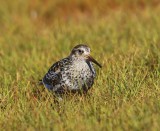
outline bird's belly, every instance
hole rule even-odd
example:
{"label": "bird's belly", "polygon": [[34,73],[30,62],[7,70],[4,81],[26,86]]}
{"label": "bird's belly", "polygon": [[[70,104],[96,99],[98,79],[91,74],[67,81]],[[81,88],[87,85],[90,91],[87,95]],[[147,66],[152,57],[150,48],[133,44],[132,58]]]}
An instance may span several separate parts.
{"label": "bird's belly", "polygon": [[[68,90],[75,90],[90,88],[93,84],[95,76],[95,75],[88,65],[86,64],[88,63],[83,63],[85,64],[80,64],[76,66],[75,65],[67,71],[69,72],[67,73],[66,73],[65,77],[62,77],[66,80],[64,80],[65,82],[66,87],[67,85]],[[94,68],[93,69],[94,71]]]}

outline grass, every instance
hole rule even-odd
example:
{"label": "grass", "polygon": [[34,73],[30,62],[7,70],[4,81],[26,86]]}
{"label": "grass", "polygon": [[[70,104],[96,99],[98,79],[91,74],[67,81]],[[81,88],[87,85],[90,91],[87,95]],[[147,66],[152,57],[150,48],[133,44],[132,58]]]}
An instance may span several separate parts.
{"label": "grass", "polygon": [[[149,1],[137,1],[131,6],[129,0],[125,0],[124,3],[118,1],[110,2],[109,6],[103,6],[107,8],[107,13],[104,13],[104,9],[100,9],[104,1],[96,6],[94,3],[90,4],[84,1],[81,3],[72,0],[68,3],[59,2],[55,3],[49,0],[47,5],[43,7],[43,3],[36,1],[27,1],[11,2],[8,0],[1,2],[0,9],[0,88],[0,129],[3,130],[156,130],[160,130],[160,62],[160,19],[159,15],[160,7],[158,3]],[[86,96],[74,95],[65,96],[62,102],[56,103],[51,93],[42,87],[38,86],[37,81],[41,79],[51,65],[56,61],[67,56],[72,48],[79,43],[86,43],[91,47],[92,55],[103,65],[102,69],[97,68],[97,77],[93,87]],[[52,13],[52,9],[58,8],[61,7],[57,12]]]}

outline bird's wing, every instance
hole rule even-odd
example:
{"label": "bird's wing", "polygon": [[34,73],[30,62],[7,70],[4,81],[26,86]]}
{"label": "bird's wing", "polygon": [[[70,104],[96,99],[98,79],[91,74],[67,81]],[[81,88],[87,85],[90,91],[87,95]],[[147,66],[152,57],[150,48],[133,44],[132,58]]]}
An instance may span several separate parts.
{"label": "bird's wing", "polygon": [[55,89],[53,88],[57,88],[57,87],[60,82],[62,74],[61,76],[61,68],[60,64],[61,66],[61,61],[59,61],[57,62],[50,67],[50,68],[44,77],[43,80],[44,85],[49,89],[53,90],[57,90]]}

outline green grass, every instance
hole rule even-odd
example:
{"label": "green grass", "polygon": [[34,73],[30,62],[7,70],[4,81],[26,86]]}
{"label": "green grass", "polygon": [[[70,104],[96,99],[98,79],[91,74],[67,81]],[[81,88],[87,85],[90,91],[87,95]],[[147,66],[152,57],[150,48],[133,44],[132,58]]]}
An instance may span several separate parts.
{"label": "green grass", "polygon": [[[37,20],[33,20],[28,10],[28,2],[11,3],[7,0],[0,5],[0,95],[0,129],[5,130],[92,130],[160,130],[160,40],[160,7],[155,8],[148,6],[144,9],[139,9],[127,12],[121,9],[111,10],[105,16],[96,13],[87,17],[83,14],[79,14],[78,18],[71,18],[63,20],[58,18],[53,20],[48,24],[46,18],[42,18]],[[82,95],[66,95],[61,102],[57,103],[50,92],[45,89],[37,84],[38,80],[41,79],[51,65],[58,60],[67,56],[72,48],[79,43],[87,43],[91,48],[92,55],[103,65],[102,69],[97,68],[97,77],[93,87],[86,96]],[[43,16],[42,12],[39,17]]]}

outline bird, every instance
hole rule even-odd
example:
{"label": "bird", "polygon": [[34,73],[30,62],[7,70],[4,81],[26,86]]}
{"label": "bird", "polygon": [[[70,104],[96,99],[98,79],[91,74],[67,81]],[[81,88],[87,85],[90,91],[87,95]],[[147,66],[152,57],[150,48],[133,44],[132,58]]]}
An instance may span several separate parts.
{"label": "bird", "polygon": [[59,61],[55,62],[49,69],[48,71],[41,80],[43,85],[49,90],[54,92],[57,94],[63,94],[66,92],[85,92],[85,93],[91,88],[94,83],[94,80],[96,76],[96,71],[93,65],[93,63],[97,65],[101,68],[102,68],[101,64],[98,63],[90,54],[90,48],[85,44],[77,44],[71,51],[71,52],[68,57],[64,58]]}

